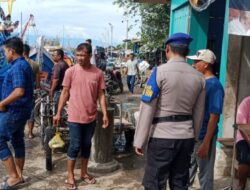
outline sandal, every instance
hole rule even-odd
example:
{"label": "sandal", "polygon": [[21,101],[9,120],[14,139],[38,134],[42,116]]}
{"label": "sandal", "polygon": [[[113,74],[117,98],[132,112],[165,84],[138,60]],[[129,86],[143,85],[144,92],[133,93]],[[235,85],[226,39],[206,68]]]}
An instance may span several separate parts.
{"label": "sandal", "polygon": [[17,182],[15,185],[10,186],[7,182],[6,180],[5,182],[1,183],[0,188],[0,190],[11,190],[16,189],[16,187],[20,184],[24,182],[22,181]]}
{"label": "sandal", "polygon": [[35,136],[33,134],[29,134],[28,137],[29,139],[33,139]]}
{"label": "sandal", "polygon": [[[3,182],[7,182],[7,181],[9,178],[9,176],[4,176],[2,179]],[[22,177],[21,183],[24,183],[25,182],[23,178]]]}
{"label": "sandal", "polygon": [[77,188],[74,182],[73,184],[71,183],[69,183],[67,179],[65,181],[66,188],[69,190],[76,190]]}
{"label": "sandal", "polygon": [[81,179],[84,183],[89,184],[95,184],[96,183],[96,179],[93,177],[89,175],[85,175],[87,176],[82,177],[84,176],[81,176]]}
{"label": "sandal", "polygon": [[9,178],[9,176],[4,176],[2,179],[3,182],[7,182],[7,181]]}

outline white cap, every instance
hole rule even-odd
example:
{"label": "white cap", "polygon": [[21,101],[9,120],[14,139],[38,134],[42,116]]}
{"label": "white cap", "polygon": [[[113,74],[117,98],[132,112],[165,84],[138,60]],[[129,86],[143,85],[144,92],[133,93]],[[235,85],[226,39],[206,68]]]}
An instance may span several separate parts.
{"label": "white cap", "polygon": [[214,64],[216,60],[216,56],[215,55],[211,50],[207,49],[202,49],[204,50],[198,50],[196,55],[191,56],[187,56],[188,59],[195,60],[199,60],[204,61],[211,64]]}

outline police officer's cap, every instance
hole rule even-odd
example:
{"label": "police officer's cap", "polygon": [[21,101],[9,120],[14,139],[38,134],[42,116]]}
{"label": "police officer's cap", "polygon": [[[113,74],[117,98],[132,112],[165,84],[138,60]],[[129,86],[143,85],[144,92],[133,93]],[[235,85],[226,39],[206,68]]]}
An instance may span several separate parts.
{"label": "police officer's cap", "polygon": [[172,35],[168,38],[167,37],[166,44],[166,45],[169,44],[183,45],[187,45],[188,46],[191,42],[193,39],[190,35],[183,33],[176,33]]}

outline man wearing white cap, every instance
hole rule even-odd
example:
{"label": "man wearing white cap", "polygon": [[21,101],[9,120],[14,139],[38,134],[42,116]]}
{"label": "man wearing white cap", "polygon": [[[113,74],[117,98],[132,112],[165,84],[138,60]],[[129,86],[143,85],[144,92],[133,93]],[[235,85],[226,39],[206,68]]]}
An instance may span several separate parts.
{"label": "man wearing white cap", "polygon": [[[186,57],[189,59],[194,60],[193,66],[200,72],[205,76],[206,82],[206,87],[205,110],[203,122],[197,142],[194,151],[191,162],[192,166],[190,170],[190,184],[191,186],[196,174],[197,167],[197,163],[200,171],[199,176],[200,185],[202,190],[213,190],[214,169],[214,165],[216,153],[216,142],[217,138],[219,117],[222,112],[223,107],[224,91],[222,86],[218,79],[214,76],[213,71],[213,65],[215,62],[216,58],[214,54],[211,50],[206,49],[204,50],[199,50],[196,55]],[[198,156],[197,161],[196,160],[196,155]]]}

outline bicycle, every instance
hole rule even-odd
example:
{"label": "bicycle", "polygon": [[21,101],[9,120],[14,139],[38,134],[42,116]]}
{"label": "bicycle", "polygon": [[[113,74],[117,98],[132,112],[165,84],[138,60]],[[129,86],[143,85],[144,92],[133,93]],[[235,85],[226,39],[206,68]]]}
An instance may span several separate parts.
{"label": "bicycle", "polygon": [[53,167],[52,156],[52,151],[48,144],[55,134],[56,130],[61,133],[62,138],[66,143],[69,142],[69,130],[67,124],[67,106],[64,107],[62,114],[62,121],[60,125],[56,129],[53,125],[53,117],[56,113],[55,112],[55,108],[56,106],[54,100],[48,95],[48,91],[44,90],[36,90],[34,94],[37,97],[35,105],[35,121],[41,128],[40,134],[42,147],[45,153],[45,162],[46,170],[51,171]]}

